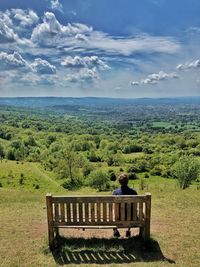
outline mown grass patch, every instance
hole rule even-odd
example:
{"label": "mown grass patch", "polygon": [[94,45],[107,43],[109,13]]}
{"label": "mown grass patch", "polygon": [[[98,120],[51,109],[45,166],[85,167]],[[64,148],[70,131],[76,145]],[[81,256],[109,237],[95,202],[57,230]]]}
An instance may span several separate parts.
{"label": "mown grass patch", "polygon": [[[33,266],[49,267],[57,266],[66,263],[71,266],[76,266],[81,263],[84,266],[104,264],[111,266],[124,265],[140,267],[171,266],[169,263],[174,261],[178,267],[184,267],[188,266],[195,267],[200,267],[200,233],[199,229],[200,221],[200,214],[199,209],[200,203],[199,192],[195,185],[185,190],[180,190],[176,185],[176,181],[151,176],[148,180],[149,190],[152,194],[152,220],[151,229],[153,250],[147,251],[137,239],[131,238],[130,242],[123,238],[117,241],[112,239],[112,230],[105,230],[105,232],[93,232],[93,236],[90,235],[90,230],[83,231],[68,230],[67,235],[59,249],[52,254],[48,249],[47,244],[47,232],[45,198],[45,192],[40,191],[34,192],[5,188],[0,188],[0,223],[1,227],[0,236],[0,266],[18,266],[22,267]],[[111,194],[111,192],[97,192],[88,188],[83,188],[79,191],[74,192],[64,191],[67,194]],[[146,192],[139,189],[139,181],[129,181],[133,184],[140,194]],[[63,257],[67,257],[66,261],[63,263]],[[124,231],[121,231],[123,237]],[[97,261],[93,258],[96,257]]]}

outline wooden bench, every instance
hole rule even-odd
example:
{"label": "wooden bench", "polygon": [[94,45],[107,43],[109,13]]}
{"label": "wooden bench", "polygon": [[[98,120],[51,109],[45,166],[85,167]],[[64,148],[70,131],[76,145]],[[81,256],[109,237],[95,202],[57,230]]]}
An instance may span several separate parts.
{"label": "wooden bench", "polygon": [[150,238],[150,228],[151,206],[151,193],[144,194],[146,195],[122,196],[54,196],[50,194],[46,195],[47,212],[49,245],[51,249],[54,244],[55,236],[59,234],[59,228],[75,228],[92,229],[127,228],[140,227],[142,231],[142,236],[145,241]]}

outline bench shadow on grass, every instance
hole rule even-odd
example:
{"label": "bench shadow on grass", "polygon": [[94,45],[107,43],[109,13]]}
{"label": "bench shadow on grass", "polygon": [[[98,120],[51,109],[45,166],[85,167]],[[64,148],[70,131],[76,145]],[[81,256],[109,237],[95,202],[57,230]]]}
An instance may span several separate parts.
{"label": "bench shadow on grass", "polygon": [[166,261],[170,263],[175,263],[174,261],[166,258],[163,254],[157,241],[152,239],[145,244],[142,240],[137,237],[133,237],[128,239],[118,239],[92,238],[88,239],[82,238],[65,238],[59,236],[56,241],[57,245],[52,251],[53,256],[56,263],[60,265],[71,264],[110,264],[115,263],[120,264],[137,262],[141,262]]}

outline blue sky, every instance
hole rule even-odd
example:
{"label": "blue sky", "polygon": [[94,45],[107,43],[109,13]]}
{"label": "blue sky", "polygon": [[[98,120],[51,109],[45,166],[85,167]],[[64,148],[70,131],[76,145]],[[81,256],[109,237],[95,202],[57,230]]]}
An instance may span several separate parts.
{"label": "blue sky", "polygon": [[0,5],[0,96],[96,96],[119,97],[158,97],[200,95],[200,51],[199,47],[200,41],[200,0],[83,0],[69,0],[65,1],[57,0],[1,0]]}

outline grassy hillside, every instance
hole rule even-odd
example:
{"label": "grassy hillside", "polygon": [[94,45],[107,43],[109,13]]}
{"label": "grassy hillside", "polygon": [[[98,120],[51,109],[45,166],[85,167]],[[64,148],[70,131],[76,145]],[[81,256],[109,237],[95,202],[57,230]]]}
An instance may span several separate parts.
{"label": "grassy hillside", "polygon": [[[62,255],[67,255],[61,261],[75,267],[79,262],[76,257],[78,248],[78,252],[82,255],[88,255],[89,259],[83,259],[84,266],[88,266],[92,263],[99,263],[91,259],[91,255],[100,251],[106,257],[105,260],[111,266],[115,266],[116,262],[121,263],[124,261],[119,259],[124,255],[132,255],[132,260],[125,263],[125,265],[143,267],[148,266],[169,266],[171,262],[175,262],[177,266],[184,267],[189,266],[196,267],[200,267],[200,230],[199,232],[200,218],[199,208],[200,204],[199,192],[195,185],[185,190],[179,190],[174,182],[166,179],[151,177],[148,180],[148,189],[152,194],[152,228],[151,232],[152,236],[163,255],[163,259],[153,257],[154,251],[149,254],[137,249],[137,241],[121,239],[118,241],[112,241],[112,230],[90,231],[65,230],[69,241],[62,251]],[[57,266],[61,259],[49,252],[47,248],[47,234],[45,200],[45,191],[58,192],[63,193],[63,189],[59,190],[50,176],[49,184],[46,185],[46,191],[42,186],[43,180],[47,183],[47,173],[39,174],[40,170],[37,165],[33,164],[21,165],[15,163],[16,169],[12,166],[14,175],[17,175],[17,170],[20,172],[27,168],[34,167],[28,172],[33,182],[40,177],[41,187],[37,190],[30,190],[33,191],[4,188],[0,188],[0,223],[1,227],[0,236],[0,255],[1,261],[0,266],[27,266],[42,266]],[[119,256],[118,260],[108,259],[109,251]],[[87,188],[83,188],[79,193],[82,194],[95,193]],[[139,190],[139,181],[135,186],[140,193],[145,192]],[[68,194],[73,194],[73,192],[66,192]],[[94,237],[99,239],[90,239]]]}
{"label": "grassy hillside", "polygon": [[23,190],[27,190],[33,192],[38,190],[41,192],[53,191],[54,192],[62,191],[60,184],[63,180],[56,180],[55,175],[51,172],[45,171],[38,163],[26,162],[21,162],[5,160],[0,161],[0,182],[2,187],[11,188],[15,188]]}

